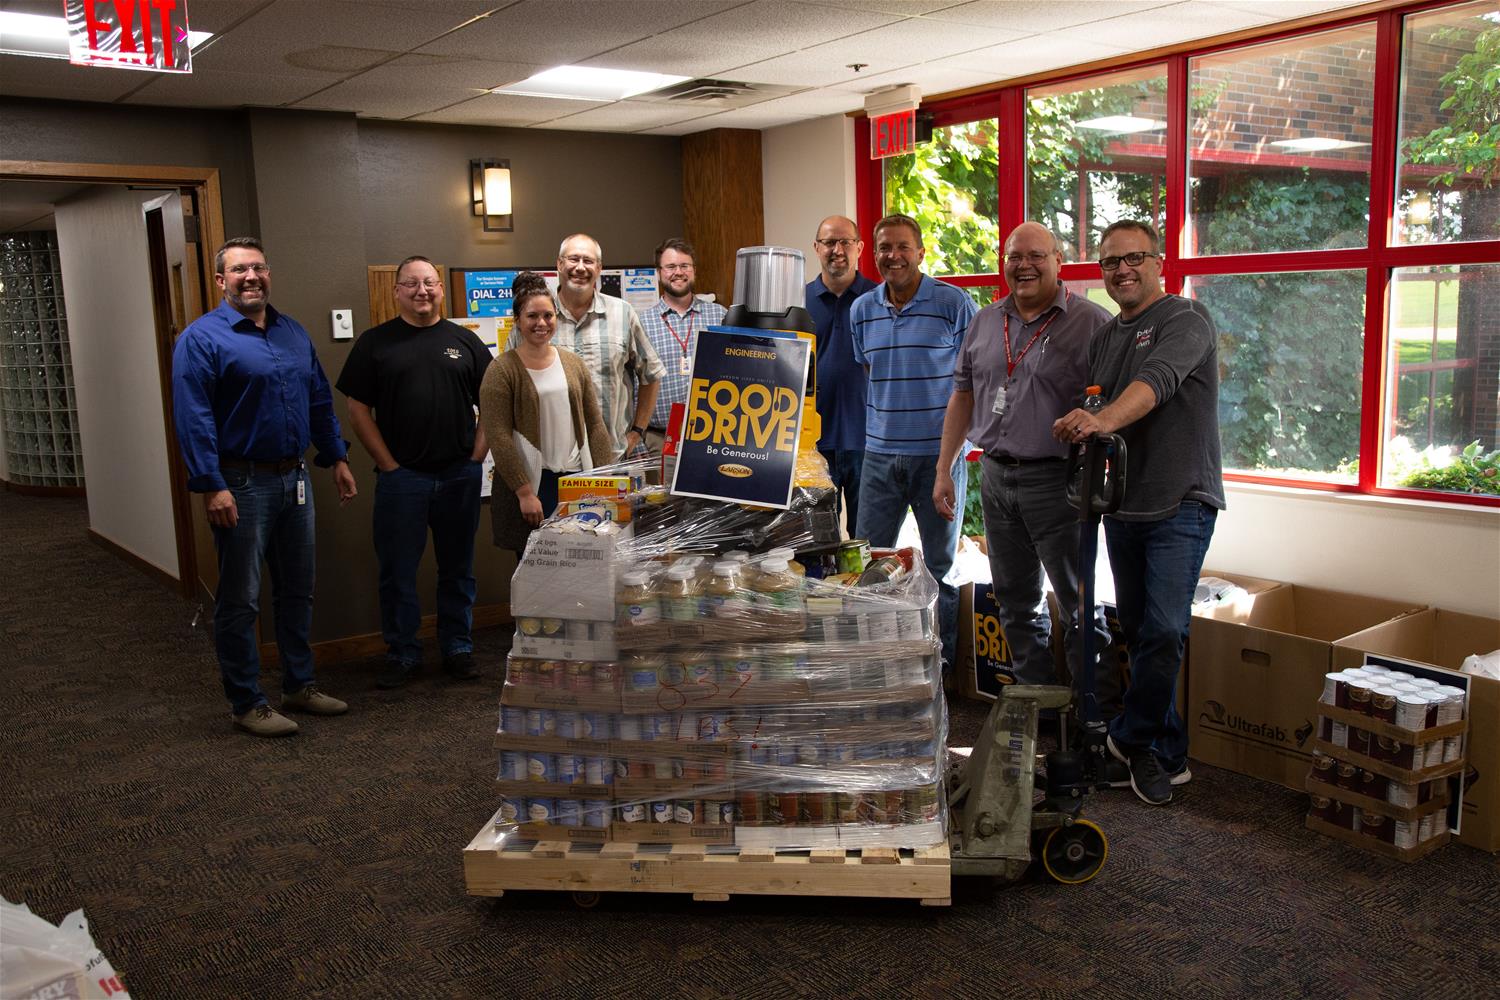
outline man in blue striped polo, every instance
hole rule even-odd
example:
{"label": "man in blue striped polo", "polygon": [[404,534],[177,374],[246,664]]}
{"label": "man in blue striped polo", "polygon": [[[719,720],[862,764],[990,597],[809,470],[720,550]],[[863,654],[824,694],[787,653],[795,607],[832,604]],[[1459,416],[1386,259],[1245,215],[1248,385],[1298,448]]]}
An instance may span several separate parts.
{"label": "man in blue striped polo", "polygon": [[[893,546],[909,508],[915,516],[926,564],[940,585],[939,618],[945,673],[951,668],[955,654],[957,591],[942,580],[952,566],[961,522],[947,520],[933,503],[933,489],[956,358],[977,306],[967,292],[924,275],[919,268],[925,254],[919,224],[906,215],[890,215],[877,222],[874,232],[876,267],[884,282],[855,301],[849,317],[856,361],[864,365],[869,378],[865,456],[860,488],[856,534],[877,547]],[[957,485],[955,503],[960,510],[965,499],[961,456],[955,458],[951,472]]]}

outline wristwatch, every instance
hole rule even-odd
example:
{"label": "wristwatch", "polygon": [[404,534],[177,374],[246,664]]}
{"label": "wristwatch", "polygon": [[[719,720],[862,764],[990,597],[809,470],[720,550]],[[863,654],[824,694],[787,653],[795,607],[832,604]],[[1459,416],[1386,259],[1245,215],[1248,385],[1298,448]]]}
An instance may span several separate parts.
{"label": "wristwatch", "polygon": [[634,431],[643,441],[646,433],[645,429],[637,425],[632,425],[627,428],[627,434]]}

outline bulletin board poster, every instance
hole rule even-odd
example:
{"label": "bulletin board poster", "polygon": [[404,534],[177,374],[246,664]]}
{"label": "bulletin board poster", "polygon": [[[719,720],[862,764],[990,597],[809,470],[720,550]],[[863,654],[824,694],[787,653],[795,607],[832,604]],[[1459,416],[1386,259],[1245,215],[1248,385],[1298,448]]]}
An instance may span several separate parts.
{"label": "bulletin board poster", "polygon": [[672,488],[674,494],[784,509],[790,505],[803,409],[803,394],[810,354],[808,342],[799,338],[767,336],[763,331],[736,331],[731,328],[712,328],[698,334],[683,431]]}
{"label": "bulletin board poster", "polygon": [[485,316],[510,317],[514,281],[520,270],[469,270],[464,272],[464,294],[466,305],[466,316]]}

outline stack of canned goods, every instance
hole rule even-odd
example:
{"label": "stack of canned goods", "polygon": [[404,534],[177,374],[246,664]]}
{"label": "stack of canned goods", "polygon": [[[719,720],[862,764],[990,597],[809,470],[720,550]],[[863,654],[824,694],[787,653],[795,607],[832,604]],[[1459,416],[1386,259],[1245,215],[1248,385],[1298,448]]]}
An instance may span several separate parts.
{"label": "stack of canned goods", "polygon": [[[1423,730],[1460,721],[1465,717],[1465,692],[1460,688],[1404,672],[1373,665],[1326,674],[1322,702],[1418,734]],[[1325,717],[1320,718],[1320,737],[1336,746],[1409,770],[1421,770],[1461,759],[1463,738],[1460,734],[1423,742],[1376,735],[1355,725]]]}

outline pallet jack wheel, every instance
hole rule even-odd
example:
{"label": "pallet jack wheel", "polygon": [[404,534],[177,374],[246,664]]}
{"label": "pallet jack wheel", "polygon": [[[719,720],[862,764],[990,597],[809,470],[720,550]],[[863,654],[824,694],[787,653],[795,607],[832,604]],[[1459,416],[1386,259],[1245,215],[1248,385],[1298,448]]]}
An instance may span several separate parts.
{"label": "pallet jack wheel", "polygon": [[593,891],[575,891],[571,893],[574,904],[579,908],[587,910],[595,908],[599,903],[601,899],[601,893]]}
{"label": "pallet jack wheel", "polygon": [[1084,883],[1095,877],[1102,868],[1108,856],[1108,841],[1098,825],[1088,820],[1078,820],[1068,826],[1056,828],[1046,837],[1041,853],[1041,859],[1048,875],[1057,882],[1071,885]]}

